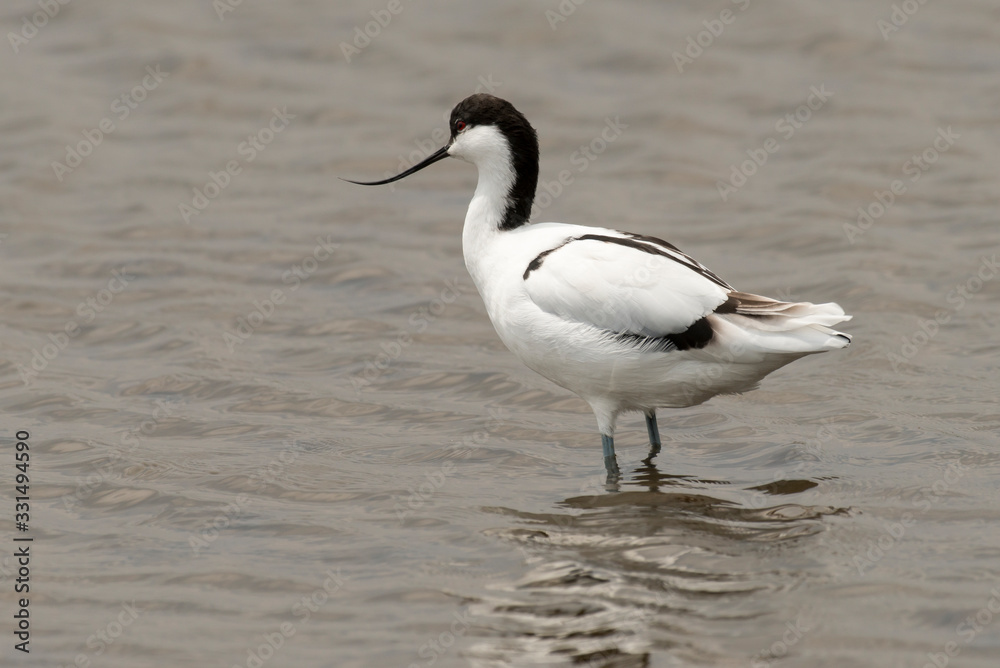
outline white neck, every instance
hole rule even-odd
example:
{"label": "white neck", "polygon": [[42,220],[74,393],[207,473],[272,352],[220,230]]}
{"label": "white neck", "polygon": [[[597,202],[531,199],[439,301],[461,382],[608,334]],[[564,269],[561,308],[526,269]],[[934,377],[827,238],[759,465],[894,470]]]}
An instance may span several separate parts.
{"label": "white neck", "polygon": [[489,257],[489,247],[498,236],[504,233],[500,228],[507,204],[506,200],[507,186],[493,174],[484,174],[484,170],[480,168],[479,181],[474,195],[469,205],[463,228],[463,253],[467,269],[482,293],[482,279],[485,270],[484,263]]}
{"label": "white neck", "polygon": [[467,267],[478,284],[482,261],[486,254],[489,244],[497,235],[502,234],[501,225],[510,202],[509,196],[516,177],[512,164],[510,147],[505,137],[495,126],[476,126],[458,136],[449,153],[453,156],[475,164],[479,173],[478,185],[468,208],[463,230],[463,251]]}

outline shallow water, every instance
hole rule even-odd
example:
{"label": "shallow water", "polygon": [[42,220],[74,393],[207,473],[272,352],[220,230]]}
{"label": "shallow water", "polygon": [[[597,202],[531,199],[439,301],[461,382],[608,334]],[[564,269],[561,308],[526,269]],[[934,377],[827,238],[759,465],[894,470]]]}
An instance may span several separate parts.
{"label": "shallow water", "polygon": [[[892,2],[583,3],[494,4],[407,3],[348,63],[342,47],[390,4],[301,2],[240,4],[220,18],[210,2],[70,2],[17,48],[7,36],[0,88],[0,295],[3,350],[0,389],[8,446],[3,448],[3,658],[12,665],[169,666],[763,666],[995,666],[1000,650],[1000,581],[997,288],[1000,12],[990,1],[928,2],[883,39]],[[540,131],[543,179],[535,218],[609,226],[667,237],[743,290],[792,299],[839,302],[853,315],[851,349],[796,362],[770,376],[759,391],[661,415],[664,450],[648,462],[642,419],[625,417],[617,439],[624,479],[618,492],[606,490],[594,418],[582,402],[527,370],[500,345],[462,263],[460,227],[476,178],[472,167],[450,160],[390,188],[358,188],[335,177],[377,178],[439,147],[450,107],[478,88],[511,99]],[[30,431],[31,654],[13,650],[15,431]],[[6,32],[19,32],[40,6],[19,0],[0,10]],[[614,120],[626,126],[612,141],[596,141]],[[573,180],[559,192],[553,184],[564,169]]]}

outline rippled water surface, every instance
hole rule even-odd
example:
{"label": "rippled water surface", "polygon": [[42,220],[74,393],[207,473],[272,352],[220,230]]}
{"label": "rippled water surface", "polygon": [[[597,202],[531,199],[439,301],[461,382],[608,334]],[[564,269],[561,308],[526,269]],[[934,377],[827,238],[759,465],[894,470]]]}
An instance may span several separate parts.
{"label": "rippled water surface", "polygon": [[[1000,655],[1000,471],[998,226],[1000,7],[985,0],[916,3],[866,2],[483,3],[403,2],[69,2],[48,19],[35,1],[4,3],[0,123],[0,398],[3,414],[0,592],[4,665],[157,666],[924,666],[993,667]],[[666,237],[744,290],[797,300],[837,301],[854,315],[852,348],[798,362],[770,376],[759,391],[661,415],[664,450],[650,459],[641,418],[623,418],[617,440],[624,478],[618,490],[606,489],[594,417],[583,402],[522,367],[497,339],[462,261],[460,227],[477,177],[472,166],[450,160],[392,187],[361,189],[335,177],[379,178],[440,147],[450,107],[479,88],[513,100],[540,132],[542,160],[536,219],[604,225]],[[14,650],[15,535],[31,536],[30,655]],[[14,435],[30,431],[30,532],[15,530]]]}

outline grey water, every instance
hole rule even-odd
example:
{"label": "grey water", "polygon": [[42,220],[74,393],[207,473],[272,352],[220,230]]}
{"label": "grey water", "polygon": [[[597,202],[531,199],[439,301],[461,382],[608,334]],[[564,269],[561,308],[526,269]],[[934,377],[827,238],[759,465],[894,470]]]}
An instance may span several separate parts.
{"label": "grey water", "polygon": [[[1000,470],[998,226],[1000,6],[985,0],[942,2],[492,2],[33,2],[3,4],[0,91],[0,403],[5,427],[0,455],[0,634],[4,666],[181,666],[764,666],[993,667],[1000,655]],[[448,160],[391,187],[360,188],[336,178],[381,179],[442,146],[449,109],[477,89],[510,99],[539,130],[543,162],[534,219],[606,226],[667,238],[742,290],[788,299],[838,302],[853,315],[851,348],[801,360],[771,375],[758,391],[660,415],[663,450],[650,460],[641,415],[623,418],[616,439],[623,478],[618,491],[607,490],[594,418],[585,403],[524,368],[498,341],[462,261],[460,228],[477,176],[468,164]],[[15,649],[17,536],[30,536],[30,655]],[[15,526],[15,435],[29,432],[29,531]]]}

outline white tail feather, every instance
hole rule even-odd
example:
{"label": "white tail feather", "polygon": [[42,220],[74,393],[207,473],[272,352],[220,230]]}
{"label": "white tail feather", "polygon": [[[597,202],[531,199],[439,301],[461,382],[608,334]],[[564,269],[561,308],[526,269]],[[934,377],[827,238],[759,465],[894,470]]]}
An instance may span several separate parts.
{"label": "white tail feather", "polygon": [[735,313],[719,313],[713,316],[713,324],[719,334],[731,346],[742,346],[752,358],[762,354],[784,354],[798,356],[847,347],[851,341],[850,335],[836,331],[830,327],[851,319],[837,303],[814,304],[807,302],[783,302],[760,296],[737,292],[732,292],[729,297],[735,302]]}

